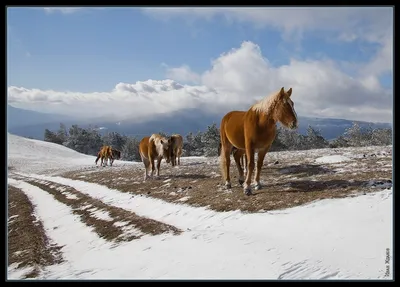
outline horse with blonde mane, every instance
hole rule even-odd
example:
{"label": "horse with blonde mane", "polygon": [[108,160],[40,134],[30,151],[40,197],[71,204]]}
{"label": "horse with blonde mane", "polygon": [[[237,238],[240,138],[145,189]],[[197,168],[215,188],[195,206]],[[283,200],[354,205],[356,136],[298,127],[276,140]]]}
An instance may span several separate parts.
{"label": "horse with blonde mane", "polygon": [[110,146],[103,146],[99,152],[98,151],[97,157],[95,161],[96,166],[99,159],[101,159],[101,166],[107,166],[108,160],[110,161],[110,166],[112,166],[115,160],[116,159],[120,159],[121,157],[121,153],[119,150],[115,149]]}
{"label": "horse with blonde mane", "polygon": [[145,137],[140,141],[139,146],[139,151],[143,164],[144,162],[145,170],[144,180],[148,179],[148,170],[151,170],[151,176],[152,178],[155,170],[155,166],[154,161],[157,160],[157,171],[156,175],[159,176],[160,171],[160,167],[162,159],[165,159],[167,163],[170,163],[171,155],[171,140],[159,134],[153,134],[149,137]]}
{"label": "horse with blonde mane", "polygon": [[[103,146],[98,153],[95,162],[96,166],[100,158],[101,159],[100,166],[106,166],[107,164],[108,159],[110,158],[110,160],[111,160],[113,156],[112,153],[112,147],[110,146]],[[111,164],[112,166],[112,163]]]}
{"label": "horse with blonde mane", "polygon": [[[279,91],[261,100],[253,105],[246,111],[233,111],[229,112],[222,118],[220,128],[221,151],[220,160],[221,169],[225,180],[225,186],[231,189],[230,168],[230,155],[232,148],[236,148],[238,151],[234,153],[234,159],[239,172],[239,184],[243,186],[245,195],[251,195],[251,180],[255,166],[255,152],[258,152],[257,166],[254,178],[256,191],[261,188],[260,179],[260,174],[264,159],[266,154],[269,150],[276,136],[276,125],[278,121],[288,128],[295,129],[298,127],[298,121],[293,102],[290,97],[292,93],[292,87],[286,93],[283,86]],[[240,156],[245,153],[247,160],[247,174],[245,180],[243,170],[240,164]]]}
{"label": "horse with blonde mane", "polygon": [[[180,165],[180,158],[182,154],[183,144],[183,137],[179,134],[174,134],[170,136],[171,144],[171,158],[172,166]],[[178,163],[176,160],[178,157]]]}

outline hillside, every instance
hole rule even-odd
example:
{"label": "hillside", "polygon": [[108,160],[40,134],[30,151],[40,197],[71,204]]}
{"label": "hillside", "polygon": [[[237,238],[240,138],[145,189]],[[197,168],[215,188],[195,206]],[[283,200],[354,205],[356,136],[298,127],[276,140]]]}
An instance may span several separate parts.
{"label": "hillside", "polygon": [[[232,168],[233,189],[223,189],[217,158],[193,157],[182,158],[182,166],[175,167],[162,163],[160,177],[143,182],[144,169],[141,163],[116,161],[113,167],[100,168],[94,165],[94,157],[83,155],[58,145],[23,138],[9,134],[8,145],[8,231],[8,279],[30,278],[47,279],[383,279],[392,278],[393,271],[392,250],[392,146],[317,150],[268,153],[260,179],[265,186],[253,196],[245,196],[237,183],[237,169]],[[37,249],[32,249],[32,241]]]}

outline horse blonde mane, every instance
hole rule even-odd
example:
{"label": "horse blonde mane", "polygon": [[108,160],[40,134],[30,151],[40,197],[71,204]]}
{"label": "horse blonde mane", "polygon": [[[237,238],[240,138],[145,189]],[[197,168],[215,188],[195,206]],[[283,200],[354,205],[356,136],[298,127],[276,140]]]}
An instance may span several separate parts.
{"label": "horse blonde mane", "polygon": [[281,90],[281,89],[271,94],[270,95],[265,97],[256,103],[252,105],[250,109],[253,111],[260,113],[264,113],[270,115],[272,115],[276,105],[278,103]]}
{"label": "horse blonde mane", "polygon": [[154,144],[156,148],[157,153],[159,156],[163,156],[164,155],[164,151],[165,145],[163,145],[162,141],[167,142],[168,142],[168,139],[163,136],[162,136],[159,134],[152,134],[150,138],[149,139],[149,143],[154,142]]}

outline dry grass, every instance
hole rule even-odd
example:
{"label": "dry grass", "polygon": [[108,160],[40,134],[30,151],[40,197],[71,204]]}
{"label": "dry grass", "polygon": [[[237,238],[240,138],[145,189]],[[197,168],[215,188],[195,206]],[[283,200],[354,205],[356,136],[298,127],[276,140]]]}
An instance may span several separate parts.
{"label": "dry grass", "polygon": [[[100,168],[94,171],[79,171],[63,173],[63,177],[101,184],[120,191],[135,194],[143,194],[171,202],[183,202],[195,206],[207,206],[213,210],[220,211],[242,210],[248,212],[265,211],[292,207],[318,200],[328,198],[337,198],[355,195],[361,192],[371,192],[376,190],[375,186],[369,184],[371,180],[383,183],[391,183],[392,173],[391,163],[392,159],[391,155],[383,157],[377,157],[365,150],[365,157],[354,158],[349,162],[334,164],[317,164],[314,159],[318,155],[313,155],[312,151],[305,153],[292,153],[285,157],[277,158],[278,153],[270,153],[269,164],[265,163],[261,173],[262,189],[254,192],[254,196],[245,196],[241,187],[238,183],[238,172],[232,160],[231,166],[232,190],[224,189],[217,159],[210,159],[210,162],[185,162],[184,158],[180,167],[174,168],[164,162],[162,163],[160,177],[143,182],[144,169],[140,167],[118,167],[118,162],[111,168]],[[338,153],[338,150],[331,150],[332,153]]]}
{"label": "dry grass", "polygon": [[29,267],[33,268],[30,273],[25,275],[26,278],[36,278],[42,267],[60,263],[63,261],[60,250],[60,246],[51,245],[41,222],[37,220],[33,214],[34,208],[26,195],[19,189],[9,185],[8,188],[8,264],[10,265],[14,263],[18,264],[18,268]]}

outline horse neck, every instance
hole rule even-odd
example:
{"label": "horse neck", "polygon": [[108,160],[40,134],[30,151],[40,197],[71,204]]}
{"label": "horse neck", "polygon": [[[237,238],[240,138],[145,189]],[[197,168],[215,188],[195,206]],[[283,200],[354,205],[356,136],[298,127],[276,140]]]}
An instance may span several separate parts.
{"label": "horse neck", "polygon": [[271,126],[276,124],[275,108],[276,108],[277,103],[277,99],[276,95],[271,97],[265,98],[252,106],[250,109],[251,110],[257,114],[259,125],[266,126]]}
{"label": "horse neck", "polygon": [[274,126],[276,125],[276,121],[272,113],[260,112],[258,112],[258,125],[262,127],[269,127]]}

